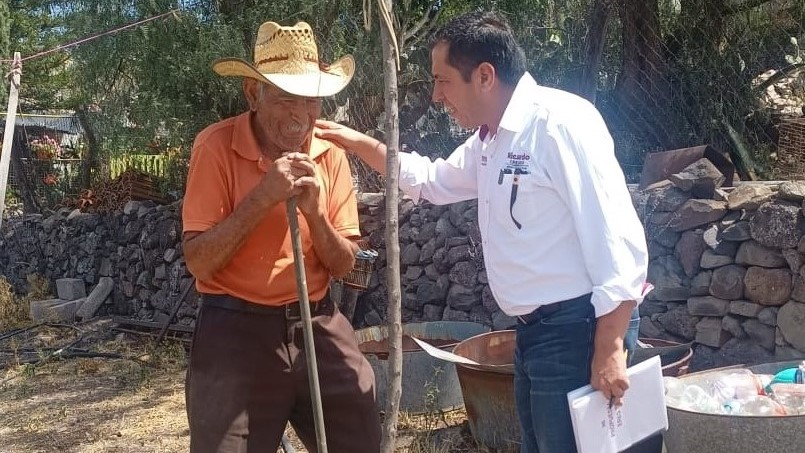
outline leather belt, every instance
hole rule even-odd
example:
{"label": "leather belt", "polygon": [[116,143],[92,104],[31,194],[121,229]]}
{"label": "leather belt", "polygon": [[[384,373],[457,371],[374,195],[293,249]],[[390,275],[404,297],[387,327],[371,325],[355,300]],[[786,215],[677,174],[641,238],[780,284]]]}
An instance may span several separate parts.
{"label": "leather belt", "polygon": [[[249,302],[229,295],[202,294],[202,305],[224,309],[260,315],[273,316],[282,316],[288,320],[297,320],[301,319],[301,311],[299,302],[294,302],[279,306],[272,306]],[[334,312],[334,305],[330,298],[328,293],[323,299],[310,303],[311,316],[316,315],[332,315]]]}
{"label": "leather belt", "polygon": [[530,313],[515,317],[523,324],[531,324],[560,311],[561,310],[577,304],[589,304],[591,299],[591,293],[580,296],[580,297],[542,305]]}

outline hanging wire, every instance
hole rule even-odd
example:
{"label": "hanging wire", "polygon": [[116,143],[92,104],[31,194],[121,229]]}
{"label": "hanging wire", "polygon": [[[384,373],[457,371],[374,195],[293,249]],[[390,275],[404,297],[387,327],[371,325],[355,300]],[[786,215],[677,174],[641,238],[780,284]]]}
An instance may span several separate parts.
{"label": "hanging wire", "polygon": [[[0,59],[0,63],[13,63],[14,65],[21,64],[21,62],[38,58],[60,51],[106,36],[111,35],[123,30],[134,27],[166,17],[171,16],[178,19],[177,12],[180,10],[173,9],[168,12],[109,30],[65,44],[59,45],[54,48],[21,58],[18,63],[15,59]],[[14,70],[14,66],[12,66],[12,71]]]}

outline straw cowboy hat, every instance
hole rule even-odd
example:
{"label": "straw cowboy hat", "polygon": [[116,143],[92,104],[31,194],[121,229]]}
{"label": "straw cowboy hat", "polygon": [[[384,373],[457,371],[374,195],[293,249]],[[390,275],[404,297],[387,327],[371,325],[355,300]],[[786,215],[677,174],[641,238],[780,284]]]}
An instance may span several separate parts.
{"label": "straw cowboy hat", "polygon": [[264,82],[270,83],[290,94],[306,97],[324,97],[336,94],[348,85],[354,75],[355,63],[353,57],[348,55],[329,65],[321,63],[318,58],[318,51],[310,25],[304,22],[299,22],[291,27],[285,27],[273,22],[264,22],[258,30],[254,53],[254,64],[235,58],[218,59],[213,65],[214,71],[223,76],[249,77]]}

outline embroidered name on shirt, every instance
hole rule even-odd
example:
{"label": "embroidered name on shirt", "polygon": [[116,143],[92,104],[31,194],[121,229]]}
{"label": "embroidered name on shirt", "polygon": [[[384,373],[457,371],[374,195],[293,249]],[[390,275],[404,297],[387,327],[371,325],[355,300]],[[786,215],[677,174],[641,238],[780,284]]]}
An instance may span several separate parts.
{"label": "embroidered name on shirt", "polygon": [[524,169],[528,168],[528,163],[532,157],[527,153],[518,153],[508,152],[507,157],[508,161],[506,167],[513,169]]}
{"label": "embroidered name on shirt", "polygon": [[521,161],[525,161],[530,160],[530,155],[526,153],[518,154],[510,152],[506,155],[509,160]]}

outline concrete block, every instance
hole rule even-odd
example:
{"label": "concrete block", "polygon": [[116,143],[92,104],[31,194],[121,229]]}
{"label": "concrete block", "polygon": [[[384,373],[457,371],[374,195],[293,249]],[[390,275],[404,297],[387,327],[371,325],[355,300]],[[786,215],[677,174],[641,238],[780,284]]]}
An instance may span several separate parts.
{"label": "concrete block", "polygon": [[77,299],[79,300],[67,301],[62,301],[62,303],[50,306],[45,309],[44,317],[47,322],[67,322],[69,323],[74,321],[76,317],[76,313],[86,299]]}
{"label": "concrete block", "polygon": [[92,291],[78,310],[77,314],[82,320],[86,320],[92,318],[100,307],[111,293],[114,285],[113,279],[109,277],[101,277],[98,284]]}
{"label": "concrete block", "polygon": [[56,279],[57,294],[60,300],[71,301],[87,297],[85,283],[83,279],[69,278]]}
{"label": "concrete block", "polygon": [[31,319],[36,323],[45,321],[46,310],[51,307],[66,302],[65,300],[57,299],[51,299],[47,300],[31,301],[29,305],[29,311]]}

